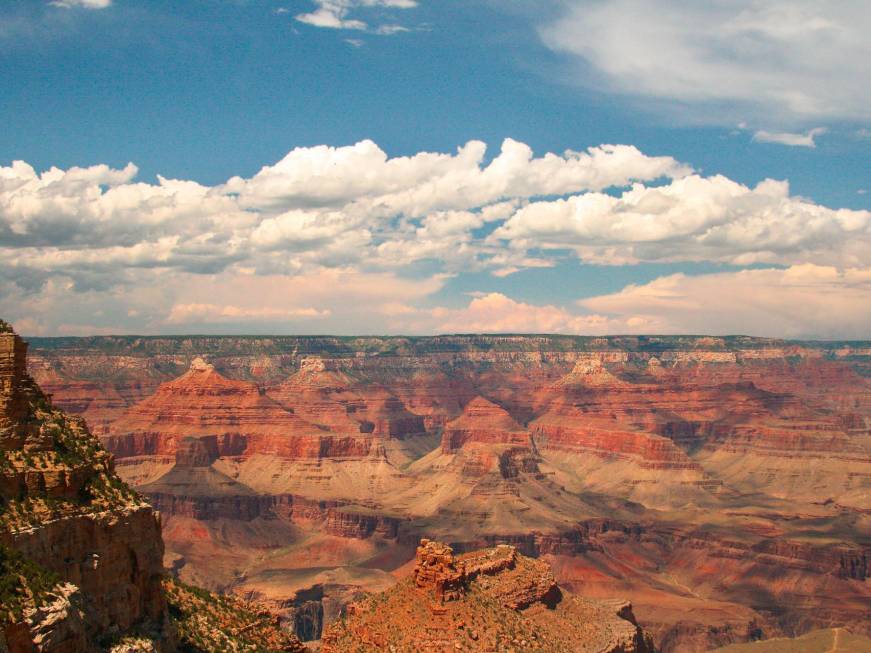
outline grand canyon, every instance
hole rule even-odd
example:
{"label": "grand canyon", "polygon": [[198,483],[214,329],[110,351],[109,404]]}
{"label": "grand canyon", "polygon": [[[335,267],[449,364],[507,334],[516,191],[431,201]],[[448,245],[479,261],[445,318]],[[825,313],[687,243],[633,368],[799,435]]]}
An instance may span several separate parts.
{"label": "grand canyon", "polygon": [[[30,339],[28,371],[57,407],[83,418],[114,459],[116,472],[161,514],[165,568],[182,581],[262,606],[302,640],[332,651],[354,631],[386,638],[372,623],[365,601],[384,592],[389,606],[400,602],[419,574],[422,539],[451,546],[440,559],[448,570],[479,563],[481,556],[518,556],[510,574],[553,575],[534,601],[545,601],[551,583],[572,600],[563,627],[537,631],[557,643],[571,614],[619,614],[619,600],[631,601],[630,622],[645,629],[638,642],[665,653],[704,651],[761,639],[798,637],[827,628],[847,628],[857,639],[871,632],[871,342],[788,341],[745,337],[661,336],[608,337],[459,335],[431,337],[107,337]],[[467,585],[468,598],[509,591],[485,574]]]}
{"label": "grand canyon", "polygon": [[803,0],[457,0],[0,0],[0,653],[871,653],[871,2]]}

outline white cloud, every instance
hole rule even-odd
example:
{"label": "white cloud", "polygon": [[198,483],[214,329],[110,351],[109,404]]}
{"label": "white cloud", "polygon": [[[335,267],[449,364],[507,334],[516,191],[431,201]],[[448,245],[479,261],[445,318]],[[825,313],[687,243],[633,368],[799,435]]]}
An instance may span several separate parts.
{"label": "white cloud", "polygon": [[786,337],[851,338],[865,339],[871,331],[871,266],[840,271],[832,267],[806,264],[783,269],[765,269],[692,276],[678,274],[660,278],[644,285],[631,285],[617,293],[583,300],[577,303],[585,309],[603,314],[617,323],[637,318],[644,321],[642,329],[632,328],[632,332],[731,334]]}
{"label": "white cloud", "polygon": [[49,3],[50,5],[62,8],[74,8],[97,9],[103,9],[111,6],[113,0],[51,0]]}
{"label": "white cloud", "polygon": [[[347,30],[370,31],[370,25],[361,19],[351,18],[350,14],[355,10],[380,8],[395,9],[410,9],[417,6],[417,2],[413,0],[312,0],[317,8],[311,12],[299,14],[295,17],[297,21],[316,27],[332,29]],[[405,26],[394,24],[383,24],[371,29],[375,34],[390,35],[409,30]]]}
{"label": "white cloud", "polygon": [[302,208],[315,205],[340,206],[353,213],[388,215],[402,213],[418,217],[434,210],[468,209],[514,197],[532,197],[538,195],[559,195],[583,189],[597,190],[628,184],[632,179],[645,180],[688,174],[691,170],[669,157],[648,157],[631,145],[606,145],[590,148],[586,152],[567,151],[562,155],[548,154],[536,159],[529,145],[506,138],[497,157],[485,166],[486,143],[471,140],[454,155],[424,152],[408,157],[389,158],[373,141],[362,141],[353,146],[336,148],[325,146],[295,149],[273,166],[266,166],[250,179],[232,178],[222,190],[239,194],[243,206],[263,209]]}
{"label": "white cloud", "polygon": [[389,306],[390,315],[398,317],[393,323],[428,333],[560,333],[590,335],[625,334],[745,334],[761,336],[804,338],[843,338],[866,339],[871,328],[871,267],[840,270],[831,267],[806,264],[782,269],[758,269],[693,276],[678,274],[662,277],[643,285],[630,285],[619,292],[578,301],[574,310],[548,304],[540,305],[517,301],[501,293],[480,293],[461,309],[413,309],[407,306]]}
{"label": "white cloud", "polygon": [[764,130],[760,130],[754,133],[753,140],[759,142],[783,144],[787,146],[816,148],[815,137],[826,133],[828,129],[820,127],[812,129],[804,133],[780,132],[771,132]]}
{"label": "white cloud", "polygon": [[303,318],[310,318],[327,317],[332,313],[329,309],[319,310],[308,307],[287,309],[257,306],[253,307],[243,307],[223,304],[195,303],[193,304],[176,304],[172,306],[165,321],[167,324],[210,323],[220,322],[259,321],[285,321]]}
{"label": "white cloud", "polygon": [[429,315],[433,324],[429,330],[439,333],[546,333],[597,334],[610,332],[615,327],[606,317],[599,315],[577,315],[557,306],[551,305],[535,305],[516,301],[503,294],[492,292],[473,298],[467,307],[454,310],[441,308],[430,311]]}
{"label": "white cloud", "polygon": [[418,278],[402,278],[390,273],[368,273],[347,269],[325,269],[294,275],[260,275],[238,270],[212,274],[180,273],[157,269],[138,270],[133,284],[106,288],[77,290],[70,278],[54,276],[38,289],[3,287],[0,293],[0,314],[29,335],[108,333],[217,333],[229,331],[284,333],[382,333],[389,329],[379,308],[394,302],[398,305],[415,305],[442,287],[446,278],[440,275]]}
{"label": "white cloud", "polygon": [[390,158],[370,140],[346,147],[296,148],[275,165],[267,166],[251,178],[234,178],[214,188],[191,181],[159,178],[155,184],[135,182],[136,168],[132,163],[119,170],[102,165],[64,170],[53,168],[40,174],[24,161],[0,168],[0,253],[4,262],[0,277],[31,288],[55,273],[74,279],[77,289],[127,283],[126,270],[157,268],[212,274],[233,266],[252,269],[259,274],[298,274],[303,270],[349,266],[378,268],[402,266],[427,257],[455,266],[519,265],[520,254],[508,255],[475,239],[471,231],[481,224],[501,220],[528,197],[626,184],[631,180],[683,174],[688,170],[669,157],[648,157],[630,146],[603,146],[586,151],[535,157],[526,145],[507,139],[496,157],[485,165],[485,144],[473,141],[452,154],[422,152],[410,157]]}
{"label": "white cloud", "polygon": [[719,175],[707,178],[691,175],[657,188],[639,184],[618,196],[599,193],[589,193],[551,201],[534,202],[520,209],[493,233],[491,240],[505,240],[516,250],[573,248],[585,261],[607,264],[628,264],[646,261],[713,261],[743,265],[758,263],[798,264],[807,262],[844,267],[871,265],[871,212],[859,210],[834,210],[789,194],[788,184],[767,179],[751,189]]}
{"label": "white cloud", "polygon": [[821,2],[814,0],[735,0],[728,2],[677,2],[673,0],[569,0],[560,4],[560,15],[540,30],[546,45],[576,58],[580,64],[575,79],[625,94],[664,101],[670,110],[688,111],[699,120],[729,123],[752,116],[764,124],[825,118],[867,120],[871,117],[871,41],[866,37],[871,29],[871,6],[864,0]]}
{"label": "white cloud", "polygon": [[[707,292],[716,294],[759,332],[768,305],[771,335],[780,333],[775,310],[784,313],[783,328],[799,333],[827,333],[836,328],[838,304],[826,304],[802,317],[801,303],[808,301],[794,283],[802,270],[805,286],[827,295],[826,301],[870,305],[871,295],[861,271],[871,268],[871,212],[829,208],[790,194],[788,183],[766,180],[750,188],[721,176],[701,177],[670,157],[648,157],[632,146],[609,145],[536,157],[525,144],[508,139],[490,159],[483,143],[472,140],[452,154],[426,152],[391,158],[370,140],[352,146],[299,148],[253,175],[211,187],[189,180],[158,178],[154,184],[136,181],[136,165],[51,168],[41,174],[22,161],[0,169],[0,314],[26,326],[28,333],[146,332],[252,330],[275,332],[331,332],[538,331],[592,333],[720,328],[714,322],[694,323],[689,316]],[[671,277],[569,310],[543,297],[539,305],[517,301],[505,293],[480,294],[464,308],[432,308],[433,298],[451,275],[485,271],[503,279],[528,268],[553,266],[566,260],[568,251],[589,262],[627,265],[645,261],[698,261],[789,266],[791,277],[778,270],[703,277]],[[666,288],[688,295],[686,317],[680,318],[674,300],[653,311],[649,296]],[[845,309],[844,334],[867,326],[860,308]],[[760,284],[758,314],[750,311],[754,283]],[[734,284],[735,292],[718,292],[713,284]],[[767,298],[777,294],[788,307]]]}

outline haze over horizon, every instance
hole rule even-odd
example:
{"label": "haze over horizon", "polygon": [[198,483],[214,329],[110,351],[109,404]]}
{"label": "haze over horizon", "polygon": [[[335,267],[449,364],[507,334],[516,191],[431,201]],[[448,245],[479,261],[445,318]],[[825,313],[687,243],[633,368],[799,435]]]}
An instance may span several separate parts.
{"label": "haze over horizon", "polygon": [[0,9],[0,69],[5,85],[0,117],[6,128],[0,151],[0,314],[25,336],[115,334],[423,334],[485,332],[598,334],[740,334],[786,338],[869,339],[871,330],[871,53],[868,4],[740,0],[727,6],[683,8],[668,0],[536,1],[509,9],[490,1],[351,0],[143,3],[121,0],[10,2]]}

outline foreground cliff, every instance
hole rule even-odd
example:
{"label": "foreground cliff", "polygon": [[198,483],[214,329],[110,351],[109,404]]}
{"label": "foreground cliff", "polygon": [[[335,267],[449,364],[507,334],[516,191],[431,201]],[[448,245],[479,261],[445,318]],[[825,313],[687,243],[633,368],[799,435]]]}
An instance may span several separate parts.
{"label": "foreground cliff", "polygon": [[172,647],[165,599],[161,587],[163,546],[158,518],[153,509],[114,475],[112,457],[88,431],[83,419],[69,417],[55,407],[26,373],[26,344],[0,322],[0,501],[0,543],[3,547],[5,585],[15,604],[0,617],[6,645],[12,651],[74,652],[96,650],[134,630]]}
{"label": "foreground cliff", "polygon": [[624,602],[595,602],[569,595],[559,588],[547,564],[521,556],[514,547],[506,545],[457,556],[444,544],[423,539],[417,550],[414,572],[390,590],[349,606],[348,616],[327,629],[323,639],[323,653],[362,653],[387,650],[401,652],[439,653],[449,651],[538,651],[544,653],[653,653],[652,641],[635,622],[630,605]]}

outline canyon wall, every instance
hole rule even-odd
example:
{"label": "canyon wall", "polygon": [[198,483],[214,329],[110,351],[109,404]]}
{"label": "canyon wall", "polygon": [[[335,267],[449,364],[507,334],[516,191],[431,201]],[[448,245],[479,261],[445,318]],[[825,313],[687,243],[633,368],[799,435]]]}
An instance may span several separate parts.
{"label": "canyon wall", "polygon": [[[111,457],[100,445],[80,418],[70,418],[55,409],[26,372],[26,344],[8,328],[0,330],[0,538],[4,551],[4,572],[18,589],[10,598],[20,606],[3,615],[0,636],[11,651],[79,652],[98,649],[132,629],[150,633],[159,647],[171,648],[172,642],[161,583],[163,550],[159,520],[153,510],[115,476]],[[17,569],[30,569],[26,576],[9,565],[16,559]],[[35,592],[28,586],[45,586]]]}
{"label": "canyon wall", "polygon": [[795,635],[816,627],[847,625],[870,633],[868,564],[871,536],[871,343],[794,342],[741,337],[443,336],[430,338],[226,337],[128,337],[35,339],[30,368],[59,404],[94,421],[105,445],[116,454],[119,474],[151,498],[164,517],[167,565],[187,580],[269,603],[308,637],[316,637],[362,590],[388,589],[411,561],[421,536],[446,541],[461,552],[503,543],[549,561],[561,586],[591,597],[626,596],[663,651],[693,651],[763,636]]}

